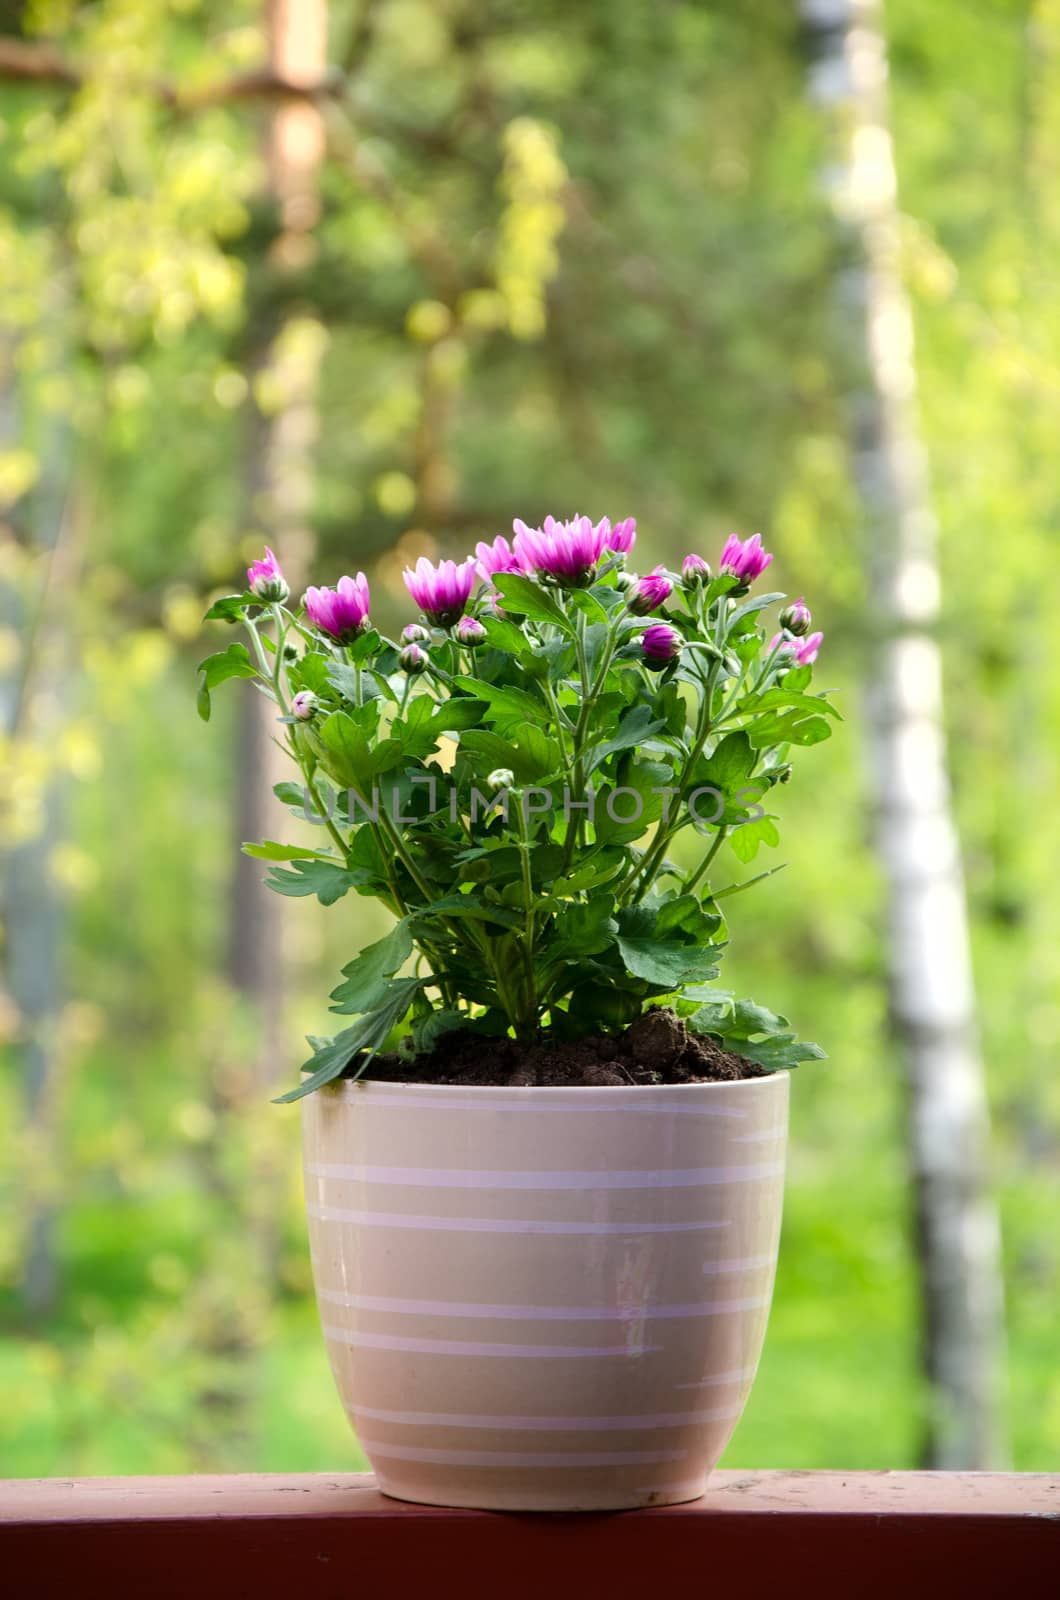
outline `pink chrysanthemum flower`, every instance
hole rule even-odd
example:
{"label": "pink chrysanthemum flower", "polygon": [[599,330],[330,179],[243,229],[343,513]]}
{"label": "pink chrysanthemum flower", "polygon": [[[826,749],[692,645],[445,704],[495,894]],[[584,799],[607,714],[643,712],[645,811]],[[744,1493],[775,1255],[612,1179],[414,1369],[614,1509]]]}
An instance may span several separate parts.
{"label": "pink chrysanthemum flower", "polygon": [[469,557],[460,565],[449,559],[434,565],[422,556],[413,569],[406,568],[403,577],[410,596],[431,622],[440,627],[449,628],[460,619],[478,577],[475,558]]}
{"label": "pink chrysanthemum flower", "polygon": [[824,637],[823,632],[818,631],[799,641],[786,632],[778,632],[770,642],[769,650],[783,655],[797,665],[812,665],[816,660]]}
{"label": "pink chrysanthemum flower", "polygon": [[735,576],[743,583],[750,583],[760,576],[772,561],[772,554],[762,549],[761,535],[755,534],[743,542],[735,535],[729,536],[723,548],[720,561],[720,571],[730,573]]}
{"label": "pink chrysanthemum flower", "polygon": [[531,529],[518,518],[513,524],[515,531],[514,550],[526,569],[551,578],[564,585],[577,587],[585,583],[602,555],[611,526],[604,521],[594,526],[588,517],[576,517],[562,524],[549,515],[540,529]]}
{"label": "pink chrysanthemum flower", "polygon": [[615,553],[627,554],[631,551],[636,540],[636,520],[628,517],[612,527],[606,517],[602,525],[607,528],[604,539],[605,549]]}
{"label": "pink chrysanthemum flower", "polygon": [[309,587],[305,596],[305,612],[313,625],[342,645],[351,642],[368,624],[370,601],[369,585],[363,571],[354,578],[343,576],[334,589],[323,587]]}
{"label": "pink chrysanthemum flower", "polygon": [[818,631],[809,635],[798,644],[795,651],[795,660],[800,665],[810,665],[816,661],[824,636],[823,631]]}
{"label": "pink chrysanthemum flower", "polygon": [[484,582],[491,583],[496,573],[524,573],[526,569],[522,560],[504,536],[499,536],[490,544],[479,542],[476,546],[476,555],[478,559],[478,571]]}

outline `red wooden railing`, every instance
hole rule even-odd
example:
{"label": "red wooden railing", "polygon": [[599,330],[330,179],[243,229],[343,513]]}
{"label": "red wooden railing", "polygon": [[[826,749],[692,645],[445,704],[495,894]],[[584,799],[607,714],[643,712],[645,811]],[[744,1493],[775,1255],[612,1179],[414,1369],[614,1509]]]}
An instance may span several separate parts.
{"label": "red wooden railing", "polygon": [[408,1505],[381,1496],[369,1475],[256,1476],[20,1481],[0,1483],[0,1591],[11,1600],[136,1600],[241,1600],[350,1600],[406,1600],[525,1600],[607,1600],[628,1596],[710,1596],[712,1600],[795,1600],[803,1595],[844,1600],[1032,1600],[1060,1593],[1060,1475],[728,1471],[715,1474],[706,1497],[686,1506],[622,1513],[568,1516],[482,1513]]}

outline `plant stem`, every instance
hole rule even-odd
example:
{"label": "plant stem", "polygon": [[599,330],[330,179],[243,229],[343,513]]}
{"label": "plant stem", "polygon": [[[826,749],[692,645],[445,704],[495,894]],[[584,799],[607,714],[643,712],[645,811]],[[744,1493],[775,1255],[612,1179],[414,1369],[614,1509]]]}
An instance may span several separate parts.
{"label": "plant stem", "polygon": [[728,827],[719,827],[714,841],[693,873],[688,877],[683,885],[683,893],[690,893],[698,884],[714,859],[729,831]]}

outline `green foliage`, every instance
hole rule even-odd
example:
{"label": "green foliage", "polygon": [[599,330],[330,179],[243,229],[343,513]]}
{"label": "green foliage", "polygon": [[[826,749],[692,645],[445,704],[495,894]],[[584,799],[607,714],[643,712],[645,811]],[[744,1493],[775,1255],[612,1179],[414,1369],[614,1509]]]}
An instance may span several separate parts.
{"label": "green foliage", "polygon": [[[363,1020],[317,1048],[300,1092],[323,1085],[352,1064],[356,1072],[417,1000],[417,1046],[438,1036],[424,1021],[432,1011],[490,1031],[501,1016],[517,1039],[532,1040],[545,1028],[567,1036],[631,1020],[649,1000],[675,998],[718,975],[720,924],[707,871],[727,835],[741,861],[779,839],[775,823],[757,804],[808,726],[830,731],[828,700],[808,693],[795,638],[776,645],[759,626],[763,611],[784,595],[741,598],[748,585],[669,585],[674,656],[661,674],[645,654],[648,620],[635,609],[635,587],[624,587],[624,558],[600,546],[580,585],[509,573],[499,576],[501,599],[522,625],[500,618],[470,673],[456,631],[426,630],[416,675],[374,673],[385,695],[365,694],[368,670],[399,648],[365,622],[353,644],[339,646],[307,616],[276,605],[266,615],[251,597],[241,606],[262,691],[275,701],[289,752],[312,795],[318,770],[348,794],[328,823],[336,856],[267,844],[255,852],[275,863],[268,885],[285,895],[333,904],[353,888],[376,896],[399,917],[395,930],[347,967],[332,1008]],[[779,1068],[823,1052],[768,1029],[743,1052]],[[672,864],[669,849],[688,827],[710,839],[692,868]],[[234,646],[203,664],[208,683],[236,675],[252,658]],[[425,970],[415,982],[393,978],[415,948]],[[309,716],[292,716],[295,690],[313,684]],[[471,606],[496,625],[494,598],[486,592]],[[439,766],[442,736],[456,744],[450,771]],[[696,804],[706,795],[716,807],[709,821]],[[801,688],[785,690],[794,671]]]}

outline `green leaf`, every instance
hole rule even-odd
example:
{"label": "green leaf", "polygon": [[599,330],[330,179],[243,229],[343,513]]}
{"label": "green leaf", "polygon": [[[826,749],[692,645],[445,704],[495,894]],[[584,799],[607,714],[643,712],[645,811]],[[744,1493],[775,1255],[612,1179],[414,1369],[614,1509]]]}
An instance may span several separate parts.
{"label": "green leaf", "polygon": [[729,734],[722,739],[708,759],[696,771],[696,784],[715,787],[728,797],[734,794],[752,771],[757,758],[746,731],[740,730]]}
{"label": "green leaf", "polygon": [[435,733],[461,731],[475,727],[481,722],[484,714],[484,707],[474,699],[462,695],[449,697],[439,703],[431,718],[431,726]]}
{"label": "green leaf", "polygon": [[723,573],[712,579],[705,592],[705,602],[708,607],[717,599],[728,594],[734,589],[739,587],[740,581],[733,573]]}
{"label": "green leaf", "polygon": [[802,1061],[827,1059],[827,1054],[818,1044],[798,1040],[792,1035],[770,1037],[764,1040],[739,1043],[735,1046],[739,1053],[772,1071],[797,1067]]}
{"label": "green leaf", "polygon": [[311,1073],[297,1088],[277,1097],[274,1103],[292,1103],[338,1077],[355,1057],[363,1052],[367,1053],[357,1075],[363,1072],[385,1041],[390,1032],[405,1016],[416,993],[424,988],[426,980],[408,978],[391,981],[381,1005],[330,1040],[322,1043],[302,1069]]}
{"label": "green leaf", "polygon": [[706,945],[721,926],[722,918],[713,912],[704,910],[695,894],[680,894],[662,902],[658,909],[654,931],[656,936],[664,937],[668,934],[679,933],[700,945]]}
{"label": "green leaf", "polygon": [[613,916],[614,903],[613,896],[598,894],[590,901],[568,904],[557,914],[543,941],[544,952],[550,964],[602,954],[615,942],[618,927]]}
{"label": "green leaf", "polygon": [[545,703],[521,689],[490,684],[475,678],[460,679],[462,689],[487,703],[489,720],[503,736],[510,736],[519,731],[528,721],[543,726],[550,725],[550,713]]}
{"label": "green leaf", "polygon": [[474,895],[457,892],[433,902],[426,907],[417,909],[413,915],[415,921],[454,917],[465,917],[481,921],[492,922],[510,929],[523,930],[527,919],[503,907],[486,903]]}
{"label": "green leaf", "polygon": [[256,670],[251,662],[245,645],[239,642],[233,642],[224,651],[212,654],[199,663],[198,669],[203,675],[207,688],[212,689],[231,678],[243,678],[257,676]]}
{"label": "green leaf", "polygon": [[260,603],[248,589],[242,593],[223,597],[214,602],[204,615],[203,621],[222,620],[231,624],[241,621],[248,606]]}
{"label": "green leaf", "polygon": [[199,664],[198,671],[203,675],[197,697],[197,709],[201,719],[208,722],[211,712],[210,691],[231,678],[252,678],[258,675],[251,662],[246,648],[242,643],[233,642],[226,650],[210,655]]}
{"label": "green leaf", "polygon": [[591,626],[600,628],[602,637],[606,636],[609,624],[609,613],[600,600],[589,590],[576,590],[571,592],[570,601],[572,607],[582,612],[590,621]]}
{"label": "green leaf", "polygon": [[784,594],[779,592],[756,595],[744,601],[730,616],[727,624],[730,634],[737,625],[772,604],[786,598]]}
{"label": "green leaf", "polygon": [[370,1012],[382,1003],[387,991],[387,982],[401,967],[412,953],[413,941],[406,919],[401,919],[386,936],[367,947],[342,969],[345,980],[331,994],[333,1012],[361,1014]]}
{"label": "green leaf", "polygon": [[467,1027],[470,1019],[468,1013],[449,1009],[434,1009],[425,1017],[413,1023],[411,1034],[417,1054],[428,1054],[440,1039],[447,1034]]}
{"label": "green leaf", "polygon": [[316,730],[316,737],[323,751],[322,760],[330,775],[341,788],[355,788],[369,799],[373,773],[372,766],[372,750],[367,736],[348,712],[336,710]]}
{"label": "green leaf", "polygon": [[751,1000],[740,999],[734,1002],[732,1022],[730,1031],[733,1036],[750,1038],[756,1035],[785,1033],[791,1029],[787,1018]]}
{"label": "green leaf", "polygon": [[315,894],[322,905],[331,905],[344,896],[351,888],[368,881],[368,875],[360,868],[349,869],[320,859],[296,860],[290,873],[277,868],[266,880],[266,886],[276,892],[291,897],[304,897]]}
{"label": "green leaf", "polygon": [[258,843],[244,842],[241,847],[243,853],[252,858],[273,861],[289,862],[300,860],[319,860],[333,863],[333,859],[325,853],[303,846],[289,846],[269,840]]}
{"label": "green leaf", "polygon": [[506,619],[498,617],[484,617],[480,619],[486,631],[486,647],[495,649],[520,657],[532,654],[534,650],[529,639],[520,627]]}
{"label": "green leaf", "polygon": [[719,951],[714,947],[697,948],[693,945],[658,939],[653,936],[631,936],[620,934],[616,941],[625,966],[631,974],[670,991],[675,990],[688,983],[706,982],[717,976]]}
{"label": "green leaf", "polygon": [[664,727],[664,721],[653,716],[651,707],[643,704],[636,704],[623,716],[613,737],[599,746],[591,753],[587,768],[589,773],[595,770],[614,753],[630,748],[636,748]]}
{"label": "green leaf", "polygon": [[606,848],[586,857],[564,877],[562,885],[556,887],[565,897],[603,886],[627,866],[627,853],[621,848]]}
{"label": "green leaf", "polygon": [[[352,666],[344,662],[326,660],[326,678],[328,683],[345,699],[353,705],[357,705],[358,695],[357,674]],[[362,686],[364,673],[362,673]]]}
{"label": "green leaf", "polygon": [[432,726],[432,720],[435,710],[435,701],[429,693],[422,693],[412,697],[408,703],[404,717],[396,718],[392,725],[391,734],[400,744],[406,760],[422,760],[436,750],[436,731]]}
{"label": "green leaf", "polygon": [[297,689],[308,689],[319,695],[327,695],[330,684],[328,672],[331,662],[329,658],[316,651],[309,651],[290,665],[289,674],[292,685]]}
{"label": "green leaf", "polygon": [[831,737],[832,730],[825,717],[817,715],[808,717],[796,710],[786,711],[778,710],[756,718],[747,727],[746,734],[752,744],[758,749],[788,743],[811,745]]}
{"label": "green leaf", "polygon": [[759,695],[749,696],[735,708],[738,713],[748,713],[781,708],[797,708],[813,714],[824,713],[838,720],[843,720],[838,709],[823,696],[812,696],[788,687],[786,681],[784,686],[776,686]]}
{"label": "green leaf", "polygon": [[370,628],[358,636],[351,645],[347,646],[347,653],[353,665],[361,665],[377,652],[382,642],[379,633]]}
{"label": "green leaf", "polygon": [[503,599],[503,609],[511,613],[524,615],[534,620],[552,623],[572,637],[575,628],[554,598],[535,581],[523,575],[511,573],[502,574],[498,573],[493,580]]}
{"label": "green leaf", "polygon": [[303,786],[291,780],[284,780],[273,785],[273,792],[276,798],[289,807],[297,807],[300,811],[305,807],[306,791]]}
{"label": "green leaf", "polygon": [[775,848],[779,843],[779,833],[775,821],[771,817],[765,816],[754,821],[735,826],[729,836],[729,843],[736,857],[745,864],[753,859],[762,843]]}

